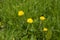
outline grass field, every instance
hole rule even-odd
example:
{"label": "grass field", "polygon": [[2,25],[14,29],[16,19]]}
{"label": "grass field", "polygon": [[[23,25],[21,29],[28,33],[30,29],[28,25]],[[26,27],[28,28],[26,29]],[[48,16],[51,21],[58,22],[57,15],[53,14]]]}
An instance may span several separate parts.
{"label": "grass field", "polygon": [[[0,0],[0,40],[60,40],[60,0]],[[18,15],[19,11],[24,11],[21,13],[24,13],[22,16]],[[42,15],[45,19],[46,20],[41,20],[40,18]],[[33,20],[29,21],[32,23],[30,23],[26,21],[30,18]],[[45,30],[44,32],[44,28],[46,28]]]}

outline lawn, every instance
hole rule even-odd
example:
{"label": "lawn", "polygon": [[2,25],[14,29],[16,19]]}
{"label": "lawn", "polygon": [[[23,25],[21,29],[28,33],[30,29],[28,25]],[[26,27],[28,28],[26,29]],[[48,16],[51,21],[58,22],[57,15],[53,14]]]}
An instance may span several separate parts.
{"label": "lawn", "polygon": [[0,0],[0,40],[60,40],[60,0]]}

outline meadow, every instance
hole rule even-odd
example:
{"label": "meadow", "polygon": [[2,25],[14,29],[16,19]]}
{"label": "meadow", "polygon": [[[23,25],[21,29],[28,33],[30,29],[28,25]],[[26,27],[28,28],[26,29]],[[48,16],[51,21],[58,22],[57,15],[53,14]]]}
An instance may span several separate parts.
{"label": "meadow", "polygon": [[0,40],[60,40],[60,0],[0,0]]}

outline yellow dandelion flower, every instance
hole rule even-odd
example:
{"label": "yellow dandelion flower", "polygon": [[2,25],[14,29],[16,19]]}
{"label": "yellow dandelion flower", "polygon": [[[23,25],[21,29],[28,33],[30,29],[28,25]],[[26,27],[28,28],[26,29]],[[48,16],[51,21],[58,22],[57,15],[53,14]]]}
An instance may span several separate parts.
{"label": "yellow dandelion flower", "polygon": [[27,21],[29,23],[33,23],[33,19],[32,18],[28,18]]}
{"label": "yellow dandelion flower", "polygon": [[18,16],[23,16],[24,14],[24,12],[23,11],[19,11],[18,14]]}
{"label": "yellow dandelion flower", "polygon": [[45,20],[46,19],[43,15],[42,17],[41,15],[40,20]]}
{"label": "yellow dandelion flower", "polygon": [[43,28],[43,31],[48,31],[48,29],[47,28]]}

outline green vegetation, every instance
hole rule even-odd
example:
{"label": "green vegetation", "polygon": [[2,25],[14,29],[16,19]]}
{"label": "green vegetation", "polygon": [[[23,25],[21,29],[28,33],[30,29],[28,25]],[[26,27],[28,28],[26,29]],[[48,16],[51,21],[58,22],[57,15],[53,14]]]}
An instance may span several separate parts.
{"label": "green vegetation", "polygon": [[[60,40],[60,0],[0,0],[0,40]],[[22,16],[18,16],[18,12],[21,10],[24,11],[24,15]],[[31,23],[27,23],[27,20],[28,18],[32,18],[33,19],[33,23],[29,24]],[[43,21],[40,20],[40,16],[44,16],[46,19]],[[44,29],[45,27],[49,30],[45,31],[43,31],[43,27]]]}

